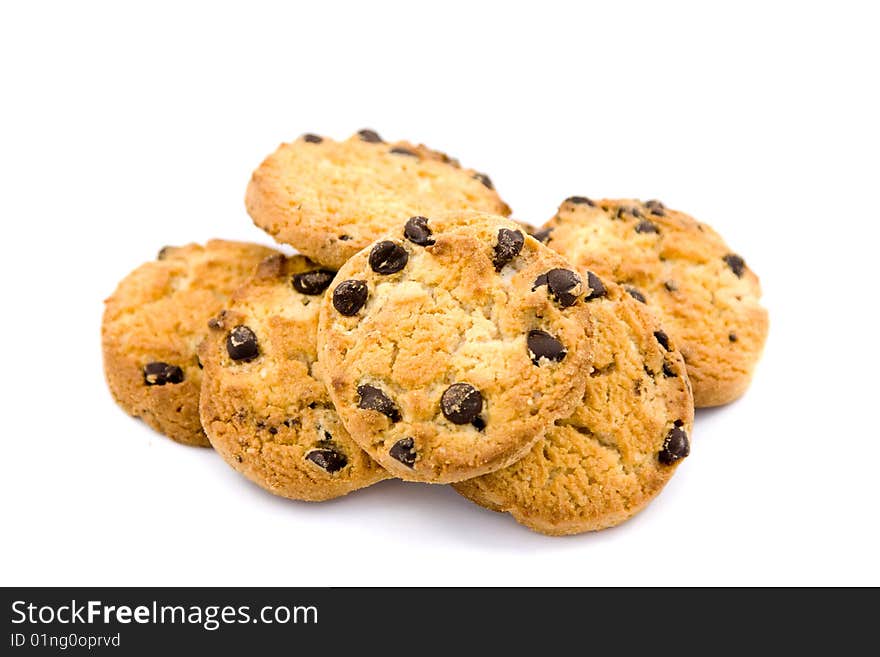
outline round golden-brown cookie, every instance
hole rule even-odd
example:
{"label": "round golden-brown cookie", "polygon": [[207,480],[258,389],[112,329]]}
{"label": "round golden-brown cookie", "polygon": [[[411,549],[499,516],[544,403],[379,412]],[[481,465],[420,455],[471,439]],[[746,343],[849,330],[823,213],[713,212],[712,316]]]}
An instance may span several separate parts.
{"label": "round golden-brown cookie", "polygon": [[121,281],[113,295],[106,300],[102,324],[102,343],[105,375],[113,397],[126,412],[142,419],[153,428],[181,443],[200,446],[210,446],[199,421],[198,406],[201,372],[196,353],[197,346],[207,332],[207,320],[221,310],[231,293],[251,274],[258,263],[276,250],[260,245],[211,239],[204,247],[197,244],[162,248],[156,261],[143,264]]}
{"label": "round golden-brown cookie", "polygon": [[413,145],[406,142],[386,143],[372,130],[362,130],[347,140],[338,142],[326,137],[307,134],[290,143],[283,144],[255,170],[247,189],[246,206],[255,224],[283,243],[291,244],[299,251],[322,265],[337,269],[354,254],[411,216],[420,215],[432,216],[440,212],[470,209],[507,215],[510,209],[497,195],[488,177],[473,170],[461,168],[456,160],[422,145]]}
{"label": "round golden-brown cookie", "polygon": [[321,299],[335,274],[301,256],[286,257],[278,253],[261,263],[252,279],[234,294],[230,303],[210,324],[211,330],[198,351],[204,366],[200,408],[202,423],[213,447],[232,467],[269,492],[292,499],[318,501],[338,497],[386,478],[388,474],[351,440],[327,394],[325,386],[316,376],[316,333]]}
{"label": "round golden-brown cookie", "polygon": [[761,289],[758,278],[710,227],[683,213],[666,208],[659,201],[613,200],[593,201],[584,197],[571,197],[562,203],[557,213],[538,234],[549,246],[569,259],[580,269],[590,269],[602,277],[625,285],[635,298],[642,299],[654,309],[684,355],[697,407],[717,406],[735,400],[747,389],[768,334],[768,313],[760,304]]}
{"label": "round golden-brown cookie", "polygon": [[591,290],[588,303],[591,312],[593,371],[582,402],[570,417],[558,421],[524,458],[503,470],[453,485],[460,494],[492,510],[508,512],[519,522],[536,531],[552,535],[566,535],[602,529],[619,524],[643,509],[661,490],[690,450],[689,441],[693,419],[693,402],[682,358],[670,336],[665,333],[651,311],[616,285],[584,272],[584,278]]}
{"label": "round golden-brown cookie", "polygon": [[417,216],[356,255],[340,269],[322,305],[318,335],[319,357],[332,400],[353,438],[386,469],[404,479],[438,483],[457,481],[501,468],[522,457],[556,419],[567,416],[582,396],[589,371],[589,326],[587,305],[581,300],[581,280],[564,259],[524,233],[516,224],[501,217],[473,212],[432,217]]}

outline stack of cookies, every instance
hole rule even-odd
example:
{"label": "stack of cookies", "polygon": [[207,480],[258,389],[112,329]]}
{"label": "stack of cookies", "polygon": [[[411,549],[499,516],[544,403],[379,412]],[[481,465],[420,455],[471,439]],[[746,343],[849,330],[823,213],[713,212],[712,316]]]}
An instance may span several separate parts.
{"label": "stack of cookies", "polygon": [[710,227],[657,201],[566,199],[549,222],[537,230],[513,219],[488,177],[439,152],[406,142],[386,143],[375,131],[365,130],[342,142],[310,134],[281,146],[257,168],[247,188],[246,207],[256,225],[300,253],[292,256],[259,245],[218,240],[161,250],[158,257],[129,274],[106,302],[102,331],[105,371],[112,395],[125,410],[177,442],[213,447],[234,469],[272,493],[297,500],[326,501],[389,478],[452,485],[462,495],[487,508],[508,513],[531,529],[556,536],[614,527],[647,506],[690,453],[695,407],[724,405],[745,393],[769,330],[757,277]]}

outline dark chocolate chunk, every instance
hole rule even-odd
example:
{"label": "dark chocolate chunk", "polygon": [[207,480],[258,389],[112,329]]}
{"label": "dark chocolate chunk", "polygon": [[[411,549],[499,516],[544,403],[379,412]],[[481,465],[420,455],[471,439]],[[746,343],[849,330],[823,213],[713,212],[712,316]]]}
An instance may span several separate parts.
{"label": "dark chocolate chunk", "polygon": [[303,140],[308,143],[312,143],[317,144],[321,143],[324,140],[321,136],[309,133],[303,135]]}
{"label": "dark chocolate chunk", "polygon": [[229,357],[235,361],[250,361],[256,358],[259,354],[258,340],[254,332],[248,327],[244,325],[238,325],[227,335],[226,346]]}
{"label": "dark chocolate chunk", "polygon": [[408,253],[404,247],[392,241],[386,240],[378,243],[372,248],[369,257],[369,264],[373,271],[380,274],[387,275],[398,272],[404,268],[408,260]]}
{"label": "dark chocolate chunk", "polygon": [[311,271],[300,273],[293,276],[292,283],[295,290],[303,294],[310,295],[318,295],[323,293],[330,284],[335,276],[337,272],[327,269],[319,269]]}
{"label": "dark chocolate chunk", "polygon": [[540,242],[544,243],[548,242],[553,229],[552,227],[548,227],[531,233],[532,237]]}
{"label": "dark chocolate chunk", "polygon": [[435,240],[432,237],[432,232],[428,226],[428,219],[423,216],[414,216],[407,220],[404,230],[404,237],[415,244],[422,246],[429,246],[435,244]]}
{"label": "dark chocolate chunk", "polygon": [[654,337],[658,342],[666,351],[670,351],[669,339],[667,334],[663,330],[658,330],[653,333]]}
{"label": "dark chocolate chunk", "polygon": [[643,219],[636,225],[635,230],[636,232],[641,234],[646,233],[650,233],[659,234],[659,227],[655,224],[647,219]]}
{"label": "dark chocolate chunk", "polygon": [[659,461],[665,465],[670,465],[683,458],[688,457],[690,450],[688,437],[677,421],[676,425],[668,433],[664,441],[662,449],[658,455]]}
{"label": "dark chocolate chunk", "polygon": [[665,216],[665,208],[664,204],[657,200],[653,199],[645,202],[645,206],[650,212],[652,214],[656,216]]}
{"label": "dark chocolate chunk", "polygon": [[533,285],[533,291],[543,285],[547,285],[549,294],[563,307],[567,307],[572,305],[577,301],[577,297],[581,283],[580,277],[572,271],[567,269],[555,268],[537,277]]}
{"label": "dark chocolate chunk", "polygon": [[417,456],[414,446],[414,441],[412,437],[408,437],[396,441],[389,451],[390,456],[407,466],[412,468]]}
{"label": "dark chocolate chunk", "polygon": [[351,235],[343,234],[338,236],[339,241],[349,241],[352,239]]}
{"label": "dark chocolate chunk", "polygon": [[738,278],[741,278],[745,270],[745,263],[742,257],[736,254],[731,254],[724,255],[723,259],[724,261]]}
{"label": "dark chocolate chunk", "polygon": [[731,332],[728,336],[729,342],[733,343],[738,341],[738,337],[736,333],[735,332]]}
{"label": "dark chocolate chunk", "polygon": [[642,292],[636,288],[628,285],[623,287],[633,298],[642,303],[646,303],[646,299]]}
{"label": "dark chocolate chunk", "polygon": [[486,423],[483,418],[478,416],[471,423],[478,431],[482,431],[486,428]]}
{"label": "dark chocolate chunk", "polygon": [[527,345],[532,362],[536,365],[540,365],[540,359],[545,358],[551,361],[559,362],[566,356],[567,352],[563,344],[558,340],[547,332],[540,330],[531,330],[528,335],[527,340]]}
{"label": "dark chocolate chunk", "polygon": [[440,403],[443,414],[448,420],[456,424],[469,424],[482,412],[483,400],[481,393],[468,383],[455,383],[444,391]]}
{"label": "dark chocolate chunk", "polygon": [[346,466],[348,462],[346,456],[335,450],[330,448],[313,449],[306,454],[305,458],[311,461],[321,468],[330,473],[334,473]]}
{"label": "dark chocolate chunk", "polygon": [[480,173],[474,173],[473,178],[477,180],[490,190],[494,190],[493,184],[490,178],[486,174]]}
{"label": "dark chocolate chunk", "polygon": [[512,230],[503,228],[498,231],[497,243],[494,248],[494,256],[493,261],[496,271],[500,271],[505,265],[516,257],[521,252],[524,242],[524,237],[523,233],[517,230]]}
{"label": "dark chocolate chunk", "polygon": [[595,202],[588,198],[583,196],[572,196],[567,198],[564,202],[573,204],[578,205],[587,205],[595,208]]}
{"label": "dark chocolate chunk", "polygon": [[585,297],[584,301],[589,301],[606,296],[607,291],[600,278],[590,271],[587,271],[587,285],[590,289],[590,292]]}
{"label": "dark chocolate chunk", "polygon": [[143,369],[143,375],[145,384],[149,386],[157,385],[162,386],[169,384],[177,384],[183,382],[184,378],[183,370],[178,366],[168,364],[164,362],[152,362],[145,365]]}
{"label": "dark chocolate chunk", "polygon": [[663,368],[662,370],[665,377],[670,378],[676,377],[677,375],[672,369],[671,365],[667,362],[664,361]]}
{"label": "dark chocolate chunk", "polygon": [[377,132],[371,129],[361,129],[357,134],[360,139],[365,142],[372,143],[384,143],[382,139]]}
{"label": "dark chocolate chunk", "polygon": [[418,157],[418,154],[416,152],[406,148],[400,147],[394,147],[389,150],[390,153],[394,154],[407,156],[412,157]]}
{"label": "dark chocolate chunk", "polygon": [[345,316],[352,316],[357,314],[367,301],[368,289],[366,281],[350,279],[342,282],[334,290],[332,300],[334,308],[341,314]]}
{"label": "dark chocolate chunk", "polygon": [[357,387],[357,391],[360,398],[357,406],[362,409],[376,411],[385,415],[393,422],[398,422],[401,418],[400,411],[394,403],[383,391],[376,387],[368,384],[362,384]]}

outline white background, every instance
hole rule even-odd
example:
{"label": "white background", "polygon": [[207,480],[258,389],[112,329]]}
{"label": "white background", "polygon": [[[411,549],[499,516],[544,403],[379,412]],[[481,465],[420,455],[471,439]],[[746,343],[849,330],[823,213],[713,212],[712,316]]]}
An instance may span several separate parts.
{"label": "white background", "polygon": [[[4,3],[0,15],[0,215],[2,219],[2,411],[0,583],[8,585],[451,585],[735,585],[880,584],[878,525],[878,291],[880,196],[877,18],[866,3],[735,3],[722,10],[714,4],[617,3],[445,2],[439,3],[258,3],[186,5],[182,3]],[[209,450],[179,447],[116,408],[102,381],[99,335],[102,302],[122,277],[164,245],[222,237],[271,243],[246,217],[242,196],[251,171],[277,144],[308,130],[341,138],[367,125],[390,137],[424,141],[489,174],[518,217],[540,223],[569,195],[657,197],[714,225],[762,278],[772,329],[753,387],[741,402],[698,413],[691,457],[648,510],[617,529],[570,538],[545,538],[470,503],[446,487],[388,482],[334,502],[313,505],[274,498],[242,479]]]}

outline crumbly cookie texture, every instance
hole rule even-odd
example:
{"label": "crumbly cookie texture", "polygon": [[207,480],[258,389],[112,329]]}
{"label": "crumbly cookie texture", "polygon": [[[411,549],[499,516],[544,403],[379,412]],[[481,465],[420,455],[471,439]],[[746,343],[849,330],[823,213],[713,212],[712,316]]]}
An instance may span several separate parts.
{"label": "crumbly cookie texture", "polygon": [[198,403],[202,374],[196,352],[197,346],[207,332],[206,322],[221,309],[234,290],[249,276],[260,261],[277,251],[260,245],[211,239],[203,246],[197,244],[162,248],[156,261],[143,264],[121,281],[113,295],[106,299],[102,325],[102,344],[105,374],[112,396],[126,412],[142,419],[153,428],[179,442],[199,446],[210,446],[199,421]]}
{"label": "crumbly cookie texture", "polygon": [[497,216],[472,211],[432,217],[416,216],[350,259],[339,271],[322,305],[318,336],[319,358],[332,400],[353,438],[386,469],[403,479],[439,483],[458,481],[502,468],[521,458],[555,420],[567,416],[582,397],[589,373],[589,312],[582,298],[582,280],[563,258],[526,235],[517,224]]}
{"label": "crumbly cookie texture", "polygon": [[473,170],[461,168],[457,160],[425,146],[406,142],[386,143],[373,130],[362,130],[347,140],[338,142],[326,137],[307,134],[290,143],[283,144],[254,171],[246,192],[246,207],[255,224],[280,242],[289,244],[318,263],[336,269],[357,252],[411,216],[432,216],[440,212],[470,209],[506,215],[511,211],[497,194],[488,176]]}
{"label": "crumbly cookie texture", "polygon": [[525,457],[508,468],[453,485],[460,494],[489,509],[511,513],[517,521],[538,532],[553,535],[575,534],[615,526],[636,514],[657,495],[689,452],[693,418],[693,402],[683,359],[651,311],[620,287],[585,271],[583,277],[592,290],[588,293],[593,333],[592,348],[594,370],[581,403],[570,417],[558,421]]}
{"label": "crumbly cookie texture", "polygon": [[571,197],[562,203],[556,215],[537,232],[537,237],[572,261],[578,268],[591,270],[605,279],[623,284],[633,297],[646,303],[655,310],[685,359],[697,407],[717,406],[735,400],[746,391],[768,334],[768,313],[760,304],[761,289],[758,278],[739,255],[733,252],[714,230],[683,213],[668,209],[660,201],[614,200],[593,201],[585,197]]}
{"label": "crumbly cookie texture", "polygon": [[214,448],[230,466],[273,494],[299,500],[318,501],[338,497],[386,478],[388,474],[351,440],[326,392],[326,387],[316,376],[316,336],[320,302],[336,272],[326,270],[302,256],[286,257],[277,253],[261,263],[252,279],[235,293],[227,308],[209,322],[211,330],[198,351],[204,366],[200,411],[202,423]]}

